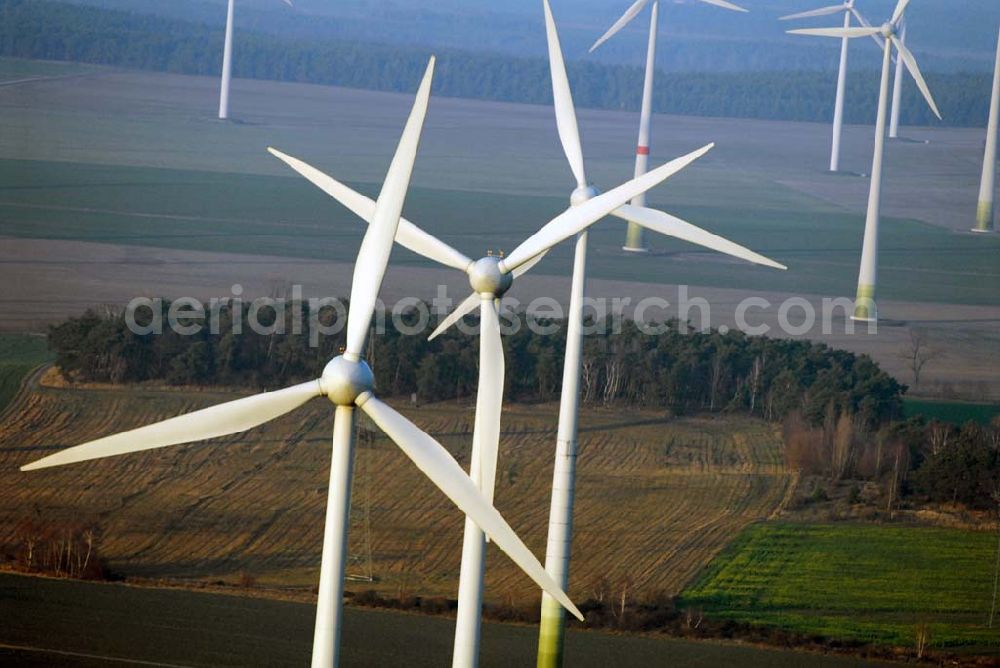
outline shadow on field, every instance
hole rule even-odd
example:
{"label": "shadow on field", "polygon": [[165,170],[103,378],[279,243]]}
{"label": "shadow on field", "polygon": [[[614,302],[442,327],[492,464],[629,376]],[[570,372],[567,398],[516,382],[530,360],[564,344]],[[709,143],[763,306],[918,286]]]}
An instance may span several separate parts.
{"label": "shadow on field", "polygon": [[[6,620],[0,630],[0,664],[19,666],[94,666],[114,664],[162,666],[296,666],[308,664],[314,612],[313,605],[174,590],[143,589],[134,587],[37,578],[0,574],[0,618]],[[631,637],[593,632],[569,631],[566,664],[576,667],[635,666],[755,666],[766,667],[875,665],[851,659],[712,643],[703,643],[642,636]],[[347,607],[342,643],[344,666],[441,666],[450,663],[453,619],[369,610]],[[487,622],[483,630],[483,668],[534,664],[536,628]]]}

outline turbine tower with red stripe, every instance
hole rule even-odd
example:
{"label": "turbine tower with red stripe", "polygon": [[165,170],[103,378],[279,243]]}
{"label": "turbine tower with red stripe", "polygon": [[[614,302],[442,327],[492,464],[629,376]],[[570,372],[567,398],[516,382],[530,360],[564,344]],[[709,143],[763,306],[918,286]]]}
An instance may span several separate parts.
{"label": "turbine tower with red stripe", "polygon": [[[635,173],[636,178],[647,172],[649,154],[653,83],[655,68],[656,41],[658,26],[659,0],[636,0],[615,24],[589,49],[591,53],[632,21],[648,4],[652,4],[650,18],[648,42],[639,130],[636,154]],[[643,240],[643,226],[629,221],[624,251],[641,253],[648,252]],[[746,12],[747,10],[724,0],[699,0],[704,3],[735,11]],[[646,203],[645,193],[638,195],[631,203],[633,206],[644,207]]]}

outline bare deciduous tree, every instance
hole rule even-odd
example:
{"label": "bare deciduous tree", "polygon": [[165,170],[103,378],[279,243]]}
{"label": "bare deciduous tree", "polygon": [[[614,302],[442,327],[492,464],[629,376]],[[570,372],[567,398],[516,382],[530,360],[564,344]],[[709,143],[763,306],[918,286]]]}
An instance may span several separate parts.
{"label": "bare deciduous tree", "polygon": [[920,385],[921,375],[927,363],[944,356],[943,351],[929,345],[925,331],[912,327],[909,332],[909,342],[898,356],[906,362],[913,376],[914,389],[918,389]]}
{"label": "bare deciduous tree", "polygon": [[915,630],[916,659],[921,659],[930,643],[931,639],[931,631],[930,626],[926,623],[919,623]]}

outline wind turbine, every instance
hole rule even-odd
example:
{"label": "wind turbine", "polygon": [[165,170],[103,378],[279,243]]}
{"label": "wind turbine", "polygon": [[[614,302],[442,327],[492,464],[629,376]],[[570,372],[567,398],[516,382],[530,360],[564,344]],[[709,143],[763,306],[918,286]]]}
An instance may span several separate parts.
{"label": "wind turbine", "polygon": [[247,397],[64,450],[22,467],[26,471],[107,457],[224,436],[244,431],[284,415],[317,397],[325,397],[335,405],[332,456],[312,660],[314,668],[338,664],[354,440],[355,408],[360,408],[407,455],[428,478],[532,578],[580,619],[582,615],[444,447],[374,395],[373,373],[361,355],[400,220],[429,99],[434,63],[432,56],[424,76],[360,248],[353,276],[346,350],[327,364],[320,378],[280,390]]}
{"label": "wind turbine", "polygon": [[994,76],[992,86],[991,101],[984,154],[984,158],[976,220],[976,227],[972,228],[973,232],[984,233],[992,231],[994,224],[994,192],[996,185],[995,171],[997,147],[997,130],[1000,117],[1000,36],[998,42]]}
{"label": "wind turbine", "polygon": [[[835,102],[830,163],[830,171],[835,172],[839,170],[839,161],[842,132],[846,79],[848,44],[848,37],[844,36],[842,40]],[[861,26],[870,27],[869,23],[855,7],[855,0],[848,0],[841,4],[823,7],[818,9],[782,16],[779,20],[791,20],[831,15],[844,12],[844,29],[850,29],[852,16],[856,18]],[[877,35],[873,34],[873,38],[880,48],[884,46],[882,41]]]}
{"label": "wind turbine", "polygon": [[[470,471],[470,477],[488,501],[492,502],[494,494],[504,376],[504,361],[498,315],[498,300],[511,288],[513,281],[540,261],[550,248],[584,229],[647,189],[661,182],[707,152],[708,146],[668,163],[604,194],[596,196],[566,210],[525,241],[506,257],[490,255],[474,261],[405,219],[400,220],[395,239],[397,243],[440,264],[466,272],[474,292],[446,317],[429,338],[434,338],[463,316],[479,307],[481,314],[479,379]],[[463,545],[453,666],[474,666],[478,663],[485,555],[485,541],[482,529],[473,518],[466,521]],[[368,223],[374,225],[377,203],[304,162],[274,149],[269,149],[271,153]],[[713,236],[702,232],[705,239]],[[733,244],[736,249],[750,253]]]}
{"label": "wind turbine", "polygon": [[[582,351],[582,305],[585,285],[588,236],[585,228],[577,235],[567,323],[567,337],[564,364],[546,555],[546,569],[565,589],[568,583],[577,450],[577,429]],[[603,197],[587,182],[576,114],[557,31],[548,0],[543,0],[556,121],[561,144],[578,186],[570,196],[571,205],[577,207],[589,206],[591,198]],[[658,210],[632,205],[625,205],[611,212],[615,216],[641,225],[646,228],[753,262],[781,269],[785,267],[743,247]],[[543,595],[539,636],[538,666],[561,666],[564,640],[564,616],[551,597]]]}
{"label": "wind turbine", "polygon": [[899,26],[910,0],[899,0],[890,19],[880,27],[862,27],[799,29],[787,31],[792,34],[813,35],[843,38],[865,37],[878,35],[883,38],[883,62],[881,75],[872,170],[860,269],[853,319],[857,321],[877,322],[876,287],[881,185],[885,137],[889,75],[893,45],[935,115],[940,119],[941,115],[912,54],[898,37]]}
{"label": "wind turbine", "polygon": [[[647,171],[649,155],[653,84],[655,68],[656,41],[658,26],[659,0],[636,0],[609,30],[592,45],[589,51],[591,53],[631,22],[648,4],[652,4],[650,18],[649,31],[638,139],[636,153],[635,173],[636,178]],[[649,252],[643,241],[643,229],[641,225],[629,221],[624,250],[631,252]],[[699,0],[704,3],[735,11],[745,12],[748,10],[723,0]],[[631,204],[640,207],[645,206],[645,193],[632,200]]]}
{"label": "wind turbine", "polygon": [[[219,107],[219,120],[228,120],[229,98],[232,70],[232,54],[234,11],[235,0],[228,0],[226,31],[225,32]],[[287,6],[293,7],[291,0],[282,0]]]}

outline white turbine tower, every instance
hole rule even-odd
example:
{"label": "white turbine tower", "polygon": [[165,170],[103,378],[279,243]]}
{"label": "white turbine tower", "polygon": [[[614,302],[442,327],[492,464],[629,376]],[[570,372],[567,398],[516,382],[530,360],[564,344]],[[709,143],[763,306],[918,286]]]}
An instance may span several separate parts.
{"label": "white turbine tower", "polygon": [[1000,35],[998,41],[989,115],[984,153],[984,158],[976,220],[976,227],[972,228],[973,232],[984,233],[992,231],[994,224],[994,193],[996,185],[995,166],[996,165],[998,120],[1000,120]]}
{"label": "white turbine tower", "polygon": [[353,455],[355,408],[360,408],[417,466],[457,506],[536,582],[582,620],[577,609],[444,447],[374,395],[373,373],[361,355],[392,247],[416,155],[429,98],[434,62],[431,58],[360,248],[353,276],[345,353],[329,361],[320,378],[284,389],[244,398],[70,448],[22,467],[26,471],[220,437],[248,430],[292,411],[314,398],[325,397],[335,405],[332,456],[312,660],[314,668],[338,664]]}
{"label": "white turbine tower", "polygon": [[[607,32],[592,45],[589,51],[592,52],[631,22],[648,4],[652,4],[651,9],[642,101],[641,106],[639,132],[636,153],[635,173],[636,178],[647,171],[651,134],[652,98],[655,69],[655,58],[658,27],[659,0],[637,0],[612,26]],[[643,229],[640,225],[630,222],[627,229],[626,242],[623,250],[631,252],[648,252],[643,240]],[[699,0],[704,3],[735,11],[745,12],[748,10],[723,0]],[[635,206],[646,206],[644,193],[630,203]]]}
{"label": "white turbine tower", "polygon": [[[234,13],[235,0],[228,0],[227,17],[224,44],[219,106],[219,112],[218,116],[220,120],[227,120],[229,111],[229,97],[232,72],[232,56]],[[293,6],[291,0],[283,0],[289,7]]]}
{"label": "white turbine tower", "polygon": [[[546,556],[546,570],[565,588],[568,583],[571,546],[577,448],[577,428],[582,350],[582,306],[585,284],[588,234],[582,229],[576,239],[570,301],[567,317],[567,336],[560,405]],[[563,149],[577,183],[570,199],[572,206],[589,207],[592,198],[604,197],[586,180],[583,156],[575,110],[557,31],[548,0],[543,0],[557,129]],[[753,262],[781,269],[785,267],[743,247],[658,210],[626,204],[611,212],[614,216],[639,224],[648,229]],[[561,666],[564,644],[564,616],[551,597],[543,595],[539,636],[538,667]]]}
{"label": "white turbine tower", "polygon": [[[830,165],[830,171],[835,172],[839,170],[839,161],[843,122],[848,50],[848,39],[845,35],[842,39],[834,111]],[[850,28],[852,15],[863,27],[870,27],[869,23],[855,7],[855,0],[848,0],[843,3],[780,17],[780,20],[791,20],[831,15],[844,12],[844,29]],[[872,35],[879,48],[883,48],[883,41],[876,35]]]}
{"label": "white turbine tower", "polygon": [[882,71],[881,75],[872,170],[860,269],[853,319],[858,321],[877,322],[876,289],[881,185],[886,126],[887,104],[891,58],[893,45],[935,115],[940,119],[940,113],[913,56],[897,35],[904,12],[910,0],[899,0],[889,21],[878,27],[823,28],[789,30],[792,34],[815,35],[842,38],[864,37],[878,35],[884,39]]}
{"label": "white turbine tower", "polygon": [[[548,249],[584,229],[647,189],[661,182],[705,153],[709,146],[664,165],[605,194],[592,198],[583,205],[569,208],[520,245],[506,258],[490,255],[474,261],[405,219],[400,220],[395,239],[398,244],[441,264],[467,273],[473,292],[439,326],[429,338],[435,337],[478,306],[481,313],[479,382],[470,471],[470,477],[488,501],[492,502],[495,485],[504,375],[504,360],[498,318],[498,301],[511,287],[514,279],[527,271],[543,257]],[[474,666],[478,663],[485,555],[485,536],[474,520],[466,519],[453,661],[455,666]],[[270,152],[371,225],[377,209],[375,202],[304,162],[270,148]],[[731,243],[738,252],[751,253]],[[713,236],[701,232],[705,240]]]}

